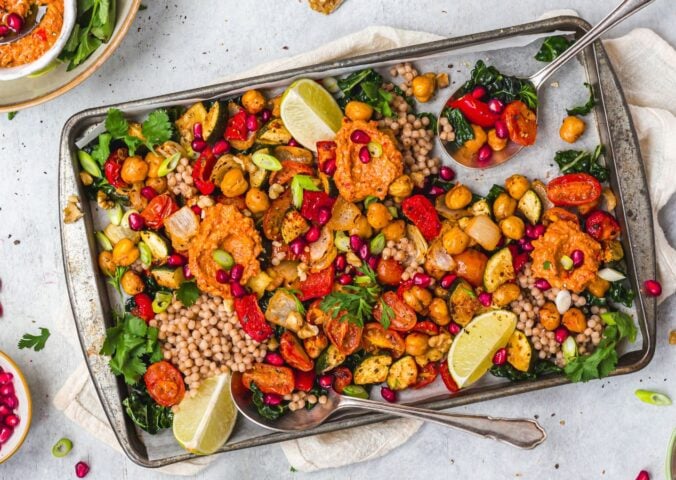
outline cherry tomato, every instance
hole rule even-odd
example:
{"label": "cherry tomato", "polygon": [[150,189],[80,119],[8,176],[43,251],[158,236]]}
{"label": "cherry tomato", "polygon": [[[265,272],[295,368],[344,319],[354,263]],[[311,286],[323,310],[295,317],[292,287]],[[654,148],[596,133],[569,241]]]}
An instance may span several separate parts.
{"label": "cherry tomato", "polygon": [[148,392],[151,397],[157,404],[168,407],[178,404],[182,400],[185,393],[185,384],[182,376],[178,369],[166,361],[160,361],[150,365],[147,369],[143,377]]}
{"label": "cherry tomato", "polygon": [[439,334],[439,327],[433,322],[429,320],[424,320],[426,321],[421,321],[417,322],[415,326],[413,327],[412,331],[423,333],[433,336]]}
{"label": "cherry tomato", "polygon": [[313,370],[309,371],[304,371],[294,370],[293,374],[294,376],[294,390],[297,390],[307,392],[311,391],[314,385],[316,375]]}
{"label": "cherry tomato", "polygon": [[139,293],[135,295],[134,294],[133,298],[135,305],[131,310],[132,314],[146,321],[147,322],[153,319],[155,315],[152,308],[152,300],[149,295],[143,293]]}
{"label": "cherry tomato", "polygon": [[585,231],[591,236],[598,241],[602,241],[613,240],[619,237],[621,230],[620,226],[615,218],[608,212],[598,210],[591,213],[585,220]]}
{"label": "cherry tomato", "polygon": [[246,388],[250,388],[251,381],[264,393],[283,395],[291,394],[294,390],[295,384],[294,374],[291,368],[283,366],[275,366],[263,363],[254,363],[252,369],[243,373],[242,378],[242,383]]}
{"label": "cherry tomato", "polygon": [[556,178],[549,182],[547,186],[547,195],[548,199],[558,206],[577,206],[592,202],[600,197],[602,190],[600,182],[594,176],[584,173],[571,173]]}
{"label": "cherry tomato", "polygon": [[507,105],[502,114],[503,121],[505,122],[509,133],[510,140],[518,144],[525,146],[531,145],[535,143],[537,134],[537,119],[535,113],[531,110],[522,102],[517,100]]}
{"label": "cherry tomato", "polygon": [[441,223],[435,207],[428,198],[422,195],[414,195],[402,201],[401,206],[403,214],[418,228],[426,240],[430,241],[437,237],[441,230]]}
{"label": "cherry tomato", "polygon": [[342,394],[345,387],[352,383],[353,376],[351,371],[346,367],[337,367],[331,372],[334,376],[333,389],[338,393]]}
{"label": "cherry tomato", "polygon": [[[381,300],[392,309],[393,313],[390,319],[390,328],[397,331],[405,332],[413,329],[417,321],[417,317],[415,311],[401,299],[397,295],[395,292],[389,291],[382,295]],[[382,317],[382,311],[381,302],[378,303],[373,310],[373,317],[380,322]]]}
{"label": "cherry tomato", "polygon": [[413,387],[415,389],[419,389],[424,387],[428,385],[434,381],[438,375],[439,371],[439,366],[435,363],[431,362],[421,368],[419,368],[417,380]]}
{"label": "cherry tomato", "polygon": [[247,112],[243,109],[229,118],[224,135],[225,140],[237,140],[242,141],[247,139],[248,131],[246,126]]}
{"label": "cherry tomato", "polygon": [[296,336],[291,331],[285,331],[280,338],[280,353],[287,364],[296,369],[305,372],[312,370],[314,368],[314,364],[305,351],[302,345]]}
{"label": "cherry tomato", "polygon": [[484,128],[489,128],[493,126],[499,118],[499,115],[491,111],[487,103],[481,101],[473,97],[471,93],[469,93],[447,104],[449,107],[459,109],[465,118],[471,123]]}
{"label": "cherry tomato", "polygon": [[258,304],[256,294],[251,294],[243,297],[234,299],[234,307],[238,317],[240,324],[246,333],[254,340],[258,342],[262,342],[268,339],[273,333],[273,329],[267,322]]}
{"label": "cherry tomato", "polygon": [[141,214],[145,221],[146,226],[152,229],[158,229],[162,227],[165,219],[170,216],[178,210],[178,206],[168,194],[163,194],[155,197],[151,200]]}
{"label": "cherry tomato", "polygon": [[386,349],[391,351],[393,357],[398,358],[405,352],[405,343],[400,334],[393,330],[384,328],[380,323],[374,322],[370,322],[365,325],[362,338],[362,345],[364,349],[369,352],[375,352],[381,349]]}
{"label": "cherry tomato", "polygon": [[439,364],[439,372],[444,383],[446,387],[450,392],[454,393],[460,390],[455,381],[452,377],[450,373],[447,361],[441,361]]}
{"label": "cherry tomato", "polygon": [[332,292],[334,281],[334,266],[332,263],[329,267],[318,272],[307,274],[306,280],[302,281],[299,286],[300,293],[297,297],[302,301],[323,297]]}
{"label": "cherry tomato", "polygon": [[377,280],[382,284],[395,286],[400,284],[402,274],[404,273],[404,267],[393,258],[388,258],[386,259],[381,259],[378,263],[376,270],[377,276]]}
{"label": "cherry tomato", "polygon": [[396,291],[397,296],[401,299],[403,299],[403,294],[408,290],[414,285],[413,280],[414,279],[410,279],[405,281],[400,284]]}
{"label": "cherry tomato", "polygon": [[323,329],[330,342],[344,355],[349,355],[355,352],[360,346],[363,330],[363,328],[348,321],[347,319],[339,320],[340,313],[337,318],[329,318],[323,325]]}

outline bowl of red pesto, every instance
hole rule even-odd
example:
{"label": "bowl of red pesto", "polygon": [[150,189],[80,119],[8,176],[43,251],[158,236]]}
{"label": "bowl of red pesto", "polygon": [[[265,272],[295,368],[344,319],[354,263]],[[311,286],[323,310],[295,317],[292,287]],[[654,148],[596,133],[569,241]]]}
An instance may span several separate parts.
{"label": "bowl of red pesto", "polygon": [[[27,34],[10,43],[0,44],[0,81],[17,79],[34,73],[47,67],[59,54],[66,44],[75,25],[77,0],[0,0],[0,38],[21,32],[25,29],[29,30]],[[41,6],[47,6],[46,12],[37,25],[32,25],[24,19],[29,17],[31,9],[36,9]]]}

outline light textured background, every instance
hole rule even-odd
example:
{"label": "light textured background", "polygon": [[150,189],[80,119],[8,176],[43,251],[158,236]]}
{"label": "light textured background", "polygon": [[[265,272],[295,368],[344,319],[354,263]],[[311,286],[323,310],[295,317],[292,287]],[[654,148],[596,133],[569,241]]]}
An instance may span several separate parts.
{"label": "light textured background", "polygon": [[[44,326],[53,328],[56,314],[66,300],[59,244],[57,198],[57,160],[59,132],[68,116],[85,108],[206,85],[214,79],[278,57],[300,53],[335,38],[377,24],[449,35],[463,34],[529,21],[554,8],[574,8],[591,23],[600,19],[618,0],[521,0],[517,1],[475,0],[349,0],[329,18],[313,13],[302,0],[181,1],[177,2],[149,1],[117,53],[97,74],[75,90],[51,103],[20,113],[12,122],[0,117],[0,272],[4,317],[0,319],[0,347],[21,363],[32,388],[35,409],[32,430],[20,452],[0,468],[0,479],[74,478],[73,465],[82,458],[93,467],[88,478],[157,479],[159,474],[142,469],[78,429],[51,406],[52,398],[69,372],[81,361],[81,353],[54,333],[43,352],[17,351],[16,343],[23,333]],[[676,424],[676,407],[661,409],[637,402],[632,393],[637,388],[659,389],[676,398],[673,376],[676,348],[667,346],[667,332],[676,326],[676,299],[672,297],[661,306],[657,354],[648,368],[633,375],[508,398],[458,410],[504,416],[537,416],[549,435],[547,442],[530,453],[432,426],[425,426],[409,443],[381,459],[347,468],[308,475],[292,472],[278,446],[271,446],[227,454],[202,474],[200,479],[248,478],[361,478],[558,479],[633,479],[641,468],[649,469],[653,479],[663,479],[667,443]],[[639,26],[652,28],[676,46],[676,1],[656,0],[652,5],[609,34],[614,37]],[[66,459],[54,459],[49,452],[54,442],[64,435],[74,440],[75,448]],[[676,233],[676,210],[674,199],[659,217],[673,243]]]}

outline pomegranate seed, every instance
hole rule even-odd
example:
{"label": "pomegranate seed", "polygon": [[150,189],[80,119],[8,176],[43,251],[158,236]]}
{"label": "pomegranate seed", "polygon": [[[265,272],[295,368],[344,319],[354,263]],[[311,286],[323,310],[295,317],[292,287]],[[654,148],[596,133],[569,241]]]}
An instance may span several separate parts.
{"label": "pomegranate seed", "polygon": [[530,256],[526,253],[520,253],[513,258],[513,268],[514,268],[516,272],[520,272],[528,261]]}
{"label": "pomegranate seed", "polygon": [[571,254],[571,258],[573,262],[573,267],[575,268],[579,268],[584,262],[584,252],[580,250],[574,250]]}
{"label": "pomegranate seed", "polygon": [[428,194],[431,196],[435,196],[435,197],[445,193],[445,191],[442,187],[438,186],[433,186],[428,190]]}
{"label": "pomegranate seed", "polygon": [[350,236],[350,245],[352,249],[352,250],[357,251],[364,245],[364,243],[361,238],[358,235],[354,234]]}
{"label": "pomegranate seed", "polygon": [[383,386],[382,388],[381,386],[381,395],[387,402],[391,403],[395,403],[397,399],[397,396],[395,391],[387,387]]}
{"label": "pomegranate seed", "polygon": [[660,283],[656,280],[646,280],[644,283],[645,290],[648,295],[654,297],[659,297],[662,293],[662,287]]}
{"label": "pomegranate seed", "polygon": [[203,137],[203,130],[202,125],[200,122],[196,122],[193,126],[193,132],[194,138],[198,139],[202,139]]}
{"label": "pomegranate seed", "polygon": [[8,426],[3,426],[1,427],[0,428],[0,444],[3,444],[7,442],[12,435],[13,433],[13,428]]}
{"label": "pomegranate seed", "polygon": [[321,226],[325,225],[330,219],[332,214],[331,210],[327,207],[322,207],[318,210],[317,217],[317,223]]}
{"label": "pomegranate seed", "polygon": [[487,92],[486,88],[480,85],[478,86],[477,86],[472,90],[471,95],[474,99],[480,100],[486,96]]}
{"label": "pomegranate seed", "polygon": [[369,256],[369,249],[368,245],[364,243],[359,249],[358,251],[358,255],[361,260],[367,260]]}
{"label": "pomegranate seed", "polygon": [[200,138],[196,138],[192,141],[191,145],[192,149],[196,152],[200,153],[205,150],[206,146],[207,148],[207,143],[203,140]]}
{"label": "pomegranate seed", "polygon": [[646,470],[641,470],[636,478],[636,480],[650,480],[650,476],[648,472]]}
{"label": "pomegranate seed", "polygon": [[8,383],[1,386],[0,387],[0,395],[5,396],[13,395],[16,392],[12,383]]}
{"label": "pomegranate seed", "polygon": [[534,235],[534,226],[530,224],[526,224],[525,229],[525,236],[532,239],[536,238]]}
{"label": "pomegranate seed", "polygon": [[371,140],[370,136],[365,132],[362,130],[357,129],[353,131],[350,137],[350,139],[353,143],[362,144],[368,144]]}
{"label": "pomegranate seed", "polygon": [[335,159],[330,159],[323,163],[322,168],[322,172],[326,174],[327,175],[331,176],[335,173],[337,168],[336,161]]}
{"label": "pomegranate seed", "polygon": [[319,386],[324,389],[328,389],[332,387],[333,383],[333,376],[331,375],[326,374],[324,375],[319,376],[318,381]]}
{"label": "pomegranate seed", "polygon": [[446,166],[442,166],[439,171],[439,175],[442,180],[446,181],[450,181],[454,179],[455,177],[455,173],[450,167]]}
{"label": "pomegranate seed", "polygon": [[12,413],[12,412],[13,411],[3,404],[0,404],[0,417],[3,417],[8,415]]}
{"label": "pomegranate seed", "polygon": [[460,325],[454,322],[451,322],[449,325],[449,331],[452,335],[456,335],[460,332],[461,328]]}
{"label": "pomegranate seed", "polygon": [[263,400],[266,405],[275,406],[279,405],[282,401],[282,397],[279,395],[271,393],[268,393],[263,395]]}
{"label": "pomegranate seed", "polygon": [[492,294],[487,292],[483,292],[478,295],[478,300],[483,306],[488,307],[492,304]]}
{"label": "pomegranate seed", "polygon": [[507,358],[507,352],[506,348],[499,348],[494,355],[492,360],[493,364],[498,365],[502,365],[506,362]]}
{"label": "pomegranate seed", "polygon": [[5,25],[0,25],[0,37],[3,37],[10,33],[10,28]]}
{"label": "pomegranate seed", "polygon": [[346,273],[341,275],[340,275],[337,280],[340,285],[349,285],[352,281],[352,276]]}
{"label": "pomegranate seed", "polygon": [[414,275],[413,280],[414,285],[420,286],[424,288],[428,288],[430,285],[432,280],[431,276],[423,273],[418,272]]}
{"label": "pomegranate seed", "polygon": [[201,216],[202,210],[202,208],[197,205],[193,205],[191,208],[194,213],[198,216]]}
{"label": "pomegranate seed", "polygon": [[146,186],[141,189],[140,194],[146,199],[150,201],[158,195],[158,193],[154,188],[149,186]]}
{"label": "pomegranate seed", "polygon": [[540,237],[544,235],[546,229],[544,225],[542,224],[538,224],[533,227],[533,231],[534,239],[540,238]]}
{"label": "pomegranate seed", "polygon": [[567,329],[566,327],[559,326],[555,331],[555,340],[560,344],[561,344],[569,337],[570,333]]}
{"label": "pomegranate seed", "polygon": [[545,279],[541,278],[535,279],[534,286],[537,288],[542,291],[545,291],[550,289],[551,287],[550,283]]}
{"label": "pomegranate seed", "polygon": [[305,240],[310,243],[316,242],[320,237],[321,233],[321,231],[319,227],[315,225],[314,225],[306,232],[305,236]]}
{"label": "pomegranate seed", "polygon": [[522,245],[521,244],[521,249],[526,252],[531,252],[535,249],[530,241],[524,241]]}
{"label": "pomegranate seed", "polygon": [[232,282],[231,284],[230,282],[230,288],[232,293],[234,297],[239,298],[241,298],[246,295],[246,291],[244,287],[240,284],[236,282]]}
{"label": "pomegranate seed", "polygon": [[9,29],[17,34],[23,27],[24,21],[22,17],[16,13],[11,13],[6,16],[5,21],[6,24]]}
{"label": "pomegranate seed", "polygon": [[214,145],[212,149],[213,153],[217,156],[221,156],[229,152],[230,148],[230,143],[225,140],[218,140]]}
{"label": "pomegranate seed", "polygon": [[8,383],[12,381],[14,375],[10,372],[3,372],[1,373],[0,374],[0,385],[3,385]]}
{"label": "pomegranate seed", "polygon": [[277,366],[282,366],[284,363],[283,357],[277,352],[268,352],[265,357],[265,362],[272,365]]}
{"label": "pomegranate seed", "polygon": [[445,289],[449,289],[455,280],[456,280],[457,276],[456,274],[446,274],[441,280],[441,284],[440,282],[441,287]]}
{"label": "pomegranate seed", "polygon": [[296,138],[292,138],[288,143],[288,146],[297,147],[300,145],[297,140],[294,139]]}
{"label": "pomegranate seed", "polygon": [[236,264],[231,268],[230,273],[231,279],[235,282],[239,282],[242,278],[244,271],[244,266],[240,264]]}
{"label": "pomegranate seed", "polygon": [[15,414],[11,414],[6,416],[4,420],[4,424],[9,427],[14,428],[19,425],[20,421],[19,417]]}
{"label": "pomegranate seed", "polygon": [[145,220],[140,214],[136,213],[131,213],[128,218],[129,228],[134,231],[138,231],[142,230],[145,226]]}
{"label": "pomegranate seed", "polygon": [[487,162],[491,159],[493,152],[492,148],[487,144],[484,144],[479,150],[477,154],[477,158],[479,162]]}
{"label": "pomegranate seed", "polygon": [[246,121],[246,127],[248,131],[253,132],[258,130],[259,126],[258,120],[256,116],[253,114],[251,114],[247,116]]}
{"label": "pomegranate seed", "polygon": [[189,264],[186,263],[183,267],[183,273],[185,278],[189,280],[193,278],[195,278],[194,277],[190,269]]}
{"label": "pomegranate seed", "polygon": [[359,152],[359,159],[362,163],[367,164],[371,161],[371,155],[367,147],[365,145],[363,148],[362,146]]}
{"label": "pomegranate seed", "polygon": [[341,255],[336,256],[335,262],[335,266],[336,270],[340,271],[344,270],[347,264],[345,255]]}
{"label": "pomegranate seed", "polygon": [[230,277],[227,271],[223,270],[224,269],[220,269],[216,271],[215,277],[217,282],[222,284],[226,284],[230,281]]}
{"label": "pomegranate seed", "polygon": [[186,261],[186,258],[182,255],[178,253],[174,253],[167,258],[167,265],[171,267],[179,267],[185,265]]}
{"label": "pomegranate seed", "polygon": [[264,109],[261,113],[261,120],[264,122],[268,122],[270,119],[272,115],[271,111],[267,109]]}
{"label": "pomegranate seed", "polygon": [[76,477],[80,478],[84,478],[88,473],[90,469],[89,465],[83,461],[79,461],[75,466]]}
{"label": "pomegranate seed", "polygon": [[377,268],[380,258],[379,256],[369,256],[367,260],[367,262],[370,268],[375,271]]}
{"label": "pomegranate seed", "polygon": [[488,109],[494,113],[499,114],[503,111],[504,107],[504,103],[500,100],[496,98],[492,99],[488,101]]}
{"label": "pomegranate seed", "polygon": [[501,120],[499,120],[495,123],[494,127],[496,132],[496,136],[501,139],[506,139],[510,135],[505,122]]}
{"label": "pomegranate seed", "polygon": [[306,244],[304,238],[300,237],[291,242],[289,245],[289,249],[294,255],[298,256],[302,254]]}

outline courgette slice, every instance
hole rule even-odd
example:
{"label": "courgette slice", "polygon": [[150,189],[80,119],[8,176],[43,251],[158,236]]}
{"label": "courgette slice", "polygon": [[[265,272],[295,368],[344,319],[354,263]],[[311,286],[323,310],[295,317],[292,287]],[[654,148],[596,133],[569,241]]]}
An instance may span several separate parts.
{"label": "courgette slice", "polygon": [[311,151],[306,148],[283,145],[285,146],[278,146],[274,148],[274,156],[280,161],[293,161],[307,165],[312,165],[314,161],[314,157]]}
{"label": "courgette slice", "polygon": [[320,355],[315,364],[315,370],[317,374],[323,374],[335,368],[344,362],[347,357],[339,351],[335,345],[330,344]]}
{"label": "courgette slice", "polygon": [[519,201],[517,207],[518,209],[526,218],[533,225],[537,224],[540,219],[542,212],[542,203],[540,198],[536,192],[532,190],[527,190]]}
{"label": "courgette slice", "polygon": [[220,102],[216,101],[210,108],[202,124],[203,132],[203,139],[208,142],[213,143],[223,135],[227,121],[227,110]]}
{"label": "courgette slice", "polygon": [[181,284],[185,279],[182,267],[175,268],[163,267],[158,267],[151,270],[151,274],[157,283],[159,285],[166,288],[175,289],[179,288]]}
{"label": "courgette slice", "polygon": [[503,248],[490,257],[486,264],[483,277],[484,287],[487,292],[492,293],[503,284],[515,279],[515,272],[513,266],[513,260],[511,252],[508,248]]}
{"label": "courgette slice", "polygon": [[404,356],[396,362],[389,368],[389,372],[387,378],[388,387],[394,390],[403,390],[411,386],[417,382],[418,371],[416,363],[413,357],[409,356]]}
{"label": "courgette slice", "polygon": [[533,359],[533,351],[530,342],[525,334],[519,330],[515,330],[508,341],[507,347],[507,362],[513,366],[516,369],[523,372],[528,372],[531,367]]}
{"label": "courgette slice", "polygon": [[197,102],[190,107],[175,123],[178,130],[181,144],[186,150],[191,151],[191,144],[194,137],[193,128],[196,123],[200,123],[204,126],[208,113],[206,108],[202,102]]}
{"label": "courgette slice", "polygon": [[257,134],[257,143],[265,145],[278,145],[287,144],[292,138],[292,136],[285,126],[282,120],[277,118],[271,120],[260,129]]}
{"label": "courgette slice", "polygon": [[375,355],[366,358],[358,365],[354,372],[353,380],[355,384],[362,385],[380,383],[387,379],[390,366],[392,363],[392,357],[388,355]]}
{"label": "courgette slice", "polygon": [[469,208],[470,212],[475,216],[482,215],[486,215],[492,218],[491,207],[486,199],[481,199],[472,204]]}
{"label": "courgette slice", "polygon": [[449,306],[451,310],[452,318],[459,325],[464,326],[468,324],[481,307],[481,305],[471,285],[463,279],[457,279],[451,287],[451,294],[449,298]]}
{"label": "courgette slice", "polygon": [[168,242],[158,234],[154,232],[148,231],[142,231],[141,234],[141,238],[145,244],[149,247],[153,258],[157,260],[162,260],[168,257],[169,253]]}

